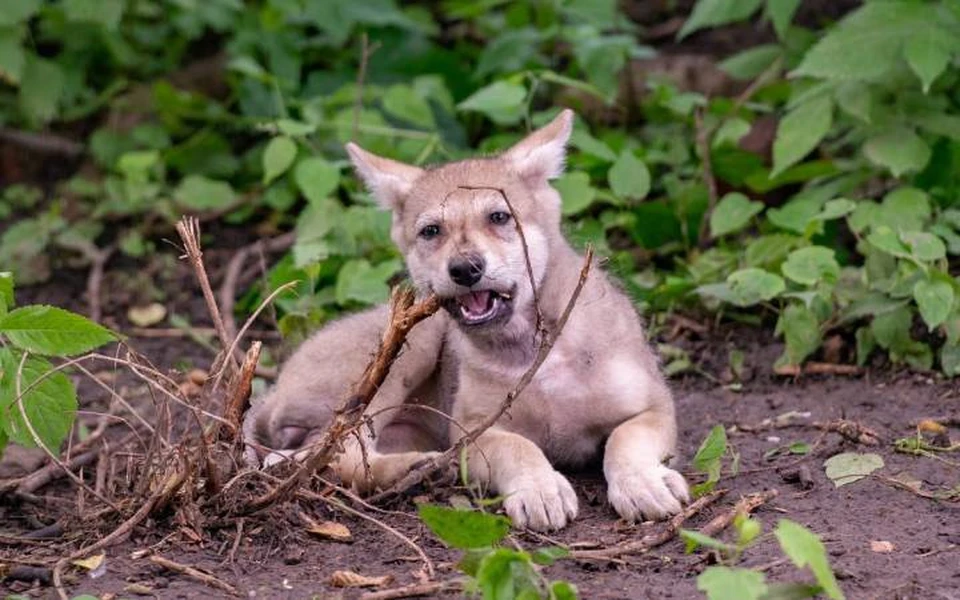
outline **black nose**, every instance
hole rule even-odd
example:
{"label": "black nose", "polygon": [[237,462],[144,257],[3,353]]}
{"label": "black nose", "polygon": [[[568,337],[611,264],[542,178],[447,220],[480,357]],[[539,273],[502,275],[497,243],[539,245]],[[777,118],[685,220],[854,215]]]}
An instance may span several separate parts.
{"label": "black nose", "polygon": [[458,284],[467,287],[474,286],[482,277],[484,272],[485,264],[483,258],[478,255],[466,255],[455,258],[449,263],[448,270],[450,276],[453,281]]}

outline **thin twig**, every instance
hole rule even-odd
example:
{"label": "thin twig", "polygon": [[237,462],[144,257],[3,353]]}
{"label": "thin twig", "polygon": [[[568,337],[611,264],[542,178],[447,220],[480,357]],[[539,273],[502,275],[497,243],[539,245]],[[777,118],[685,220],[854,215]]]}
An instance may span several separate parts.
{"label": "thin twig", "polygon": [[105,248],[93,250],[89,255],[91,262],[91,266],[87,281],[86,289],[88,300],[88,311],[91,321],[100,322],[102,318],[101,297],[101,290],[105,267],[110,258],[116,249],[116,246],[111,245]]}
{"label": "thin twig", "polygon": [[431,474],[443,468],[458,457],[462,449],[471,444],[483,433],[495,424],[511,407],[513,403],[534,378],[562,332],[586,282],[592,265],[593,253],[592,247],[588,246],[585,252],[584,263],[576,286],[552,333],[543,337],[534,361],[521,377],[515,386],[506,396],[496,411],[440,455],[425,461],[387,489],[370,498],[371,502],[376,503],[386,498],[403,492],[422,481]]}
{"label": "thin twig", "polygon": [[717,516],[698,531],[702,534],[713,537],[717,535],[729,526],[738,515],[748,515],[764,504],[777,497],[779,493],[777,489],[771,489],[745,496],[738,501],[732,509]]}
{"label": "thin twig", "polygon": [[248,350],[244,361],[230,390],[229,395],[224,405],[223,417],[232,429],[231,438],[237,440],[241,429],[243,416],[249,406],[249,402],[255,370],[258,363],[262,345],[260,341],[254,341]]}
{"label": "thin twig", "polygon": [[351,141],[357,141],[360,128],[360,115],[363,104],[363,90],[365,82],[369,60],[373,54],[380,46],[380,42],[370,45],[367,33],[363,32],[361,38],[361,54],[356,83],[356,94],[353,109],[353,125],[351,135]]}
{"label": "thin twig", "polygon": [[0,127],[0,140],[7,142],[25,149],[31,151],[49,154],[59,154],[73,159],[83,154],[85,150],[85,145],[69,139],[46,132],[42,133],[36,133]]}
{"label": "thin twig", "polygon": [[463,588],[464,581],[459,579],[436,582],[417,583],[390,589],[365,593],[360,596],[360,600],[393,600],[416,597],[433,596],[440,593],[448,591],[459,590]]}
{"label": "thin twig", "polygon": [[717,183],[713,173],[710,143],[711,132],[705,126],[702,107],[697,107],[694,112],[695,128],[696,133],[695,140],[701,157],[703,178],[708,194],[708,207],[701,220],[698,236],[698,243],[700,247],[705,247],[708,240],[708,226],[710,218],[718,201],[718,194]]}
{"label": "thin twig", "polygon": [[236,596],[240,595],[238,589],[234,586],[225,582],[213,575],[200,570],[194,567],[171,560],[158,555],[153,555],[148,558],[152,563],[156,564],[166,569],[185,575],[198,581],[206,585]]}

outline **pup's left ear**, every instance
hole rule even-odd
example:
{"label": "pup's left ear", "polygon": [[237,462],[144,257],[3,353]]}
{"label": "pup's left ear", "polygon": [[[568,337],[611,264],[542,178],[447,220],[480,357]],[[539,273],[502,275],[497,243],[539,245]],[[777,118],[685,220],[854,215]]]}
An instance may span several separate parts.
{"label": "pup's left ear", "polygon": [[351,142],[346,144],[346,149],[355,168],[368,188],[383,208],[392,209],[398,208],[416,180],[424,173],[423,169],[379,156],[369,152]]}
{"label": "pup's left ear", "polygon": [[510,162],[518,174],[523,178],[548,180],[558,177],[563,173],[566,154],[566,146],[572,131],[574,112],[569,109],[565,109],[547,125],[533,132],[504,153],[502,158]]}

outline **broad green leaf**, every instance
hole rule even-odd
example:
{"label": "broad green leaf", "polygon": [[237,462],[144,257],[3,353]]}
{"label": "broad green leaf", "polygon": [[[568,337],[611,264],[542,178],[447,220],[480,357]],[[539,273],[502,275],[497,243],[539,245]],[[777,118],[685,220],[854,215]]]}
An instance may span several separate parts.
{"label": "broad green leaf", "polygon": [[714,474],[719,478],[720,466],[720,461],[727,449],[727,438],[724,426],[720,424],[713,427],[701,444],[692,461],[694,468],[701,472],[710,473],[712,478]]}
{"label": "broad green leaf", "polygon": [[766,593],[768,589],[763,573],[749,569],[720,566],[711,566],[706,569],[697,578],[697,589],[705,593],[709,600],[760,600]]}
{"label": "broad green leaf", "polygon": [[584,130],[578,129],[574,129],[570,138],[570,145],[578,149],[585,154],[587,154],[609,163],[614,163],[617,159],[617,155],[612,151],[608,145],[594,137]]}
{"label": "broad green leaf", "polygon": [[519,551],[505,548],[497,548],[488,553],[483,557],[477,570],[476,583],[483,598],[511,600],[526,600],[540,597],[536,586],[533,581],[533,571],[526,554]]}
{"label": "broad green leaf", "polygon": [[495,122],[502,125],[515,124],[522,117],[527,91],[523,85],[500,80],[478,90],[457,105],[458,110],[479,112],[485,115]]}
{"label": "broad green leaf", "polygon": [[911,255],[918,260],[928,262],[936,261],[945,258],[946,254],[946,248],[943,242],[940,238],[933,234],[921,231],[905,231],[899,236],[909,249]]}
{"label": "broad green leaf", "polygon": [[813,311],[803,304],[792,303],[782,312],[777,325],[777,330],[783,333],[786,347],[784,357],[786,364],[799,365],[821,345],[821,338],[819,322]]}
{"label": "broad green leaf", "polygon": [[954,344],[944,344],[940,351],[940,366],[944,374],[950,377],[955,377],[960,375],[960,345]]}
{"label": "broad green leaf", "polygon": [[27,21],[39,10],[43,0],[3,0],[3,6],[0,12],[0,26],[18,25]]}
{"label": "broad green leaf", "polygon": [[871,331],[878,344],[882,347],[892,351],[901,352],[908,348],[912,340],[910,336],[910,329],[912,322],[912,315],[908,307],[902,306],[896,309],[886,312],[876,316],[871,323]]}
{"label": "broad green leaf", "polygon": [[946,280],[938,278],[936,279],[924,279],[917,282],[913,289],[913,296],[918,306],[920,314],[931,331],[946,320],[952,310],[955,294],[953,286]]}
{"label": "broad green leaf", "polygon": [[844,596],[838,585],[829,564],[826,550],[821,540],[813,533],[795,522],[785,519],[780,519],[774,533],[781,547],[794,564],[801,568],[809,566],[826,595],[835,600],[844,600]]}
{"label": "broad green leaf", "polygon": [[902,127],[897,127],[879,135],[872,137],[865,142],[863,149],[865,156],[877,165],[887,168],[896,178],[906,173],[921,170],[929,162],[931,154],[930,148],[924,140],[917,135],[913,129]]}
{"label": "broad green leaf", "polygon": [[783,50],[778,44],[765,44],[746,49],[731,56],[719,63],[719,68],[734,79],[747,80],[756,78],[769,68],[773,62],[783,55]]}
{"label": "broad green leaf", "polygon": [[744,256],[747,266],[764,268],[768,270],[778,270],[791,251],[798,247],[802,246],[804,242],[803,238],[792,235],[778,233],[774,234],[759,236],[750,241],[746,248]]}
{"label": "broad green leaf", "polygon": [[628,150],[621,153],[608,172],[608,181],[613,192],[619,197],[640,200],[646,197],[650,190],[651,182],[650,173],[645,163],[636,157],[634,153]]}
{"label": "broad green leaf", "polygon": [[553,564],[559,559],[567,557],[570,555],[570,551],[561,547],[554,546],[550,547],[539,548],[532,553],[531,558],[535,564],[548,566]]}
{"label": "broad green leaf", "polygon": [[301,192],[313,206],[321,206],[338,187],[340,182],[340,172],[337,167],[321,157],[311,157],[299,161],[294,170],[294,179]]}
{"label": "broad green leaf", "polygon": [[763,0],[698,0],[694,6],[693,10],[681,29],[678,35],[681,39],[694,32],[701,29],[748,19],[760,6]]}
{"label": "broad green leaf", "polygon": [[17,86],[20,82],[26,58],[21,42],[21,33],[19,28],[13,27],[0,27],[0,80]]}
{"label": "broad green leaf", "polygon": [[876,248],[890,255],[903,258],[908,258],[911,256],[910,249],[902,242],[896,232],[884,224],[871,231],[866,240]]}
{"label": "broad green leaf", "polygon": [[726,279],[734,299],[733,303],[742,307],[751,306],[772,299],[784,291],[786,287],[783,279],[777,275],[758,268],[746,268],[733,273]]}
{"label": "broad green leaf", "polygon": [[829,96],[822,96],[801,104],[788,113],[779,123],[773,149],[773,168],[769,177],[775,177],[789,167],[795,164],[816,148],[829,131],[832,124],[833,102]]}
{"label": "broad green leaf", "polygon": [[284,136],[276,136],[270,140],[264,151],[262,160],[264,173],[263,180],[265,186],[278,177],[284,174],[292,165],[297,153],[297,145],[290,137]]}
{"label": "broad green leaf", "polygon": [[300,121],[289,119],[279,119],[276,123],[277,129],[281,134],[292,137],[299,137],[309,135],[313,133],[317,130],[317,125]]}
{"label": "broad green leaf", "polygon": [[346,305],[352,302],[358,302],[370,305],[385,301],[389,295],[389,290],[386,281],[398,271],[400,266],[397,262],[392,260],[373,266],[365,259],[350,260],[342,266],[338,274],[335,289],[336,301],[342,305]]}
{"label": "broad green leaf", "polygon": [[832,456],[824,462],[827,477],[838,487],[858,481],[884,466],[884,462],[880,455],[872,453],[862,453],[846,452]]}
{"label": "broad green leaf", "polygon": [[743,194],[738,192],[730,192],[723,196],[714,208],[709,220],[711,234],[714,238],[736,232],[744,228],[752,218],[763,210],[763,203],[756,201],[752,201]]}
{"label": "broad green leaf", "polygon": [[37,447],[35,439],[24,419],[17,402],[18,388],[20,392],[20,402],[31,426],[42,444],[54,454],[59,454],[60,446],[69,433],[74,421],[77,405],[76,391],[68,377],[61,371],[50,373],[54,367],[44,359],[29,356],[20,371],[21,357],[15,355],[8,350],[0,348],[0,370],[4,374],[0,379],[0,426],[10,440],[24,447]]}
{"label": "broad green leaf", "polygon": [[591,186],[589,175],[583,172],[575,171],[564,174],[550,183],[560,193],[562,200],[562,211],[564,215],[571,215],[581,212],[592,204],[596,195],[596,189]]}
{"label": "broad green leaf", "polygon": [[0,271],[0,320],[10,310],[14,307],[15,303],[14,288],[14,282],[13,273],[6,271]]}
{"label": "broad green leaf", "polygon": [[174,192],[174,197],[179,205],[186,208],[201,211],[226,209],[235,201],[236,195],[231,185],[224,181],[216,181],[200,175],[190,175],[186,176]]}
{"label": "broad green leaf", "polygon": [[946,69],[951,57],[950,49],[939,42],[938,38],[920,35],[912,37],[906,41],[904,48],[904,55],[907,63],[920,80],[924,93],[928,93],[931,85],[942,72]]}
{"label": "broad green leaf", "polygon": [[64,87],[64,75],[59,65],[52,61],[29,54],[26,58],[23,69],[20,83],[19,100],[21,110],[35,122],[44,123],[51,120],[57,114]]}
{"label": "broad green leaf", "polygon": [[916,188],[904,186],[892,191],[885,196],[881,205],[881,211],[873,217],[872,225],[883,224],[898,232],[923,230],[925,222],[931,217],[931,207],[929,197],[927,193]]}
{"label": "broad green leaf", "polygon": [[551,583],[550,595],[551,600],[576,600],[580,597],[576,586],[566,581],[555,581]]}
{"label": "broad green leaf", "polygon": [[831,285],[837,281],[840,273],[840,265],[836,262],[834,250],[821,246],[812,246],[793,251],[782,265],[781,270],[784,276],[800,284],[811,286],[823,282]]}
{"label": "broad green leaf", "polygon": [[112,332],[98,324],[80,315],[56,307],[41,305],[31,305],[13,310],[0,319],[0,333],[6,336],[10,343],[19,348],[37,354],[59,356],[71,356],[83,353],[115,340],[116,336]]}
{"label": "broad green leaf", "polygon": [[865,326],[857,329],[855,334],[857,361],[858,366],[864,366],[876,346],[876,341],[870,327]]}
{"label": "broad green leaf", "polygon": [[848,114],[868,124],[872,122],[873,97],[872,93],[872,89],[868,84],[857,81],[849,81],[841,84],[836,88],[834,96],[838,107]]}
{"label": "broad green leaf", "polygon": [[785,39],[787,31],[801,0],[767,0],[766,7],[766,12],[772,23],[779,39]]}
{"label": "broad green leaf", "polygon": [[388,88],[384,94],[382,100],[384,109],[391,115],[421,128],[431,129],[436,126],[431,108],[428,102],[422,97],[409,85],[397,84]]}
{"label": "broad green leaf", "polygon": [[843,198],[826,201],[822,210],[815,218],[819,220],[831,220],[843,217],[853,212],[857,206],[856,202]]}
{"label": "broad green leaf", "polygon": [[699,547],[704,547],[728,552],[733,550],[733,546],[722,541],[697,531],[681,529],[679,533],[680,538],[685,541],[685,552],[690,553]]}
{"label": "broad green leaf", "polygon": [[64,11],[68,21],[97,23],[108,29],[116,29],[121,21],[125,6],[124,0],[63,0]]}
{"label": "broad green leaf", "polygon": [[522,70],[536,56],[537,48],[545,34],[531,26],[518,29],[507,29],[486,43],[476,63],[476,77],[481,78],[493,73],[512,73]]}
{"label": "broad green leaf", "polygon": [[418,506],[419,516],[435,535],[450,546],[461,549],[482,548],[492,546],[504,538],[510,530],[510,521],[507,517],[468,510],[462,510],[424,503]]}

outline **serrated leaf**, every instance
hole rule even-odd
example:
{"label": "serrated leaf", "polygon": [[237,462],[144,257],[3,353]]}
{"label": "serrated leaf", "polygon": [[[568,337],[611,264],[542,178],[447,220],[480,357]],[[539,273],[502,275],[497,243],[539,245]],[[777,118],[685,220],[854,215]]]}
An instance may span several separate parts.
{"label": "serrated leaf", "polygon": [[931,331],[945,321],[951,312],[955,295],[954,288],[949,282],[942,279],[924,279],[917,282],[913,289],[913,296],[918,306],[920,314],[927,326]]}
{"label": "serrated leaf", "polygon": [[640,200],[646,197],[650,190],[651,182],[651,176],[646,164],[635,156],[632,151],[623,151],[608,172],[608,181],[613,192],[619,197]]}
{"label": "serrated leaf", "polygon": [[907,63],[920,80],[924,93],[928,93],[933,81],[945,70],[950,59],[950,51],[939,42],[937,37],[921,36],[913,36],[905,42],[904,49],[904,56]]}
{"label": "serrated leaf", "polygon": [[189,175],[183,179],[174,192],[174,197],[177,203],[185,208],[200,211],[207,211],[224,209],[230,206],[237,197],[230,183],[223,181],[214,180],[201,175]]}
{"label": "serrated leaf", "polygon": [[461,549],[481,548],[490,547],[505,537],[509,531],[511,521],[504,516],[465,510],[454,509],[432,504],[421,504],[418,508],[419,516],[435,535],[450,546]]}
{"label": "serrated leaf", "polygon": [[694,32],[701,29],[743,20],[751,16],[760,6],[763,0],[699,0],[695,5],[692,12],[679,32],[678,37],[681,39]]}
{"label": "serrated leaf", "polygon": [[313,206],[321,206],[338,187],[340,182],[340,171],[336,166],[320,157],[311,157],[299,161],[294,172],[294,179],[301,192]]}
{"label": "serrated leaf", "polygon": [[744,228],[752,218],[763,210],[763,203],[752,201],[742,193],[736,192],[731,192],[724,195],[717,204],[710,216],[709,222],[711,234],[714,238],[736,232]]}
{"label": "serrated leaf", "polygon": [[824,593],[834,600],[844,600],[844,596],[837,583],[829,562],[826,550],[820,539],[813,533],[795,522],[781,518],[774,532],[780,545],[784,552],[794,564],[801,568],[808,565],[814,574]]}
{"label": "serrated leaf", "polygon": [[790,304],[782,313],[778,322],[777,330],[783,333],[785,341],[785,357],[788,365],[799,365],[821,345],[821,338],[819,321],[813,311],[804,304]]}
{"label": "serrated leaf", "polygon": [[0,424],[11,441],[25,447],[37,446],[17,404],[18,372],[21,376],[19,382],[20,400],[30,425],[43,445],[54,454],[59,454],[60,446],[71,430],[77,408],[76,392],[70,379],[60,371],[52,372],[53,366],[44,359],[29,356],[20,371],[20,359],[5,349],[0,349],[0,370],[4,374],[0,379]]}
{"label": "serrated leaf", "polygon": [[918,171],[927,165],[931,156],[931,149],[923,139],[912,129],[904,127],[897,127],[879,135],[872,137],[865,142],[863,149],[865,156],[877,165],[887,168],[896,178],[906,173]]}
{"label": "serrated leaf", "polygon": [[265,148],[262,161],[264,174],[263,181],[265,186],[278,177],[284,174],[292,165],[297,153],[297,145],[290,137],[284,136],[278,136],[271,139]]}
{"label": "serrated leaf", "polygon": [[550,183],[560,193],[562,200],[562,211],[564,215],[572,215],[583,211],[592,204],[596,196],[596,190],[590,183],[589,175],[580,171],[575,171],[564,174]]}
{"label": "serrated leaf", "polygon": [[59,356],[71,356],[83,353],[115,340],[116,336],[112,332],[98,324],[80,315],[56,307],[41,305],[30,305],[11,311],[0,320],[0,331],[14,346],[36,354]]}
{"label": "serrated leaf", "polygon": [[697,589],[703,592],[707,595],[708,600],[758,600],[764,596],[768,589],[764,574],[750,569],[726,567],[722,566],[710,566],[697,577]]}
{"label": "serrated leaf", "polygon": [[840,266],[836,260],[835,253],[832,249],[821,246],[812,246],[793,251],[782,265],[781,270],[784,276],[800,284],[811,286],[821,282],[832,284],[836,282],[840,273]]}
{"label": "serrated leaf", "polygon": [[457,105],[457,109],[461,111],[473,111],[482,113],[498,124],[506,125],[518,122],[522,116],[522,111],[527,95],[527,89],[522,85],[500,80],[478,90]]}
{"label": "serrated leaf", "polygon": [[880,455],[873,453],[862,453],[846,452],[832,456],[824,462],[825,469],[827,477],[838,487],[858,481],[884,466],[884,461]]}
{"label": "serrated leaf", "polygon": [[785,281],[779,276],[759,268],[747,268],[732,273],[727,279],[733,299],[733,303],[742,307],[751,306],[771,299],[783,292],[786,288]]}
{"label": "serrated leaf", "polygon": [[829,131],[832,124],[833,102],[829,96],[822,96],[801,104],[788,113],[779,123],[773,149],[773,168],[769,177],[775,177],[791,166],[795,164],[816,148]]}

